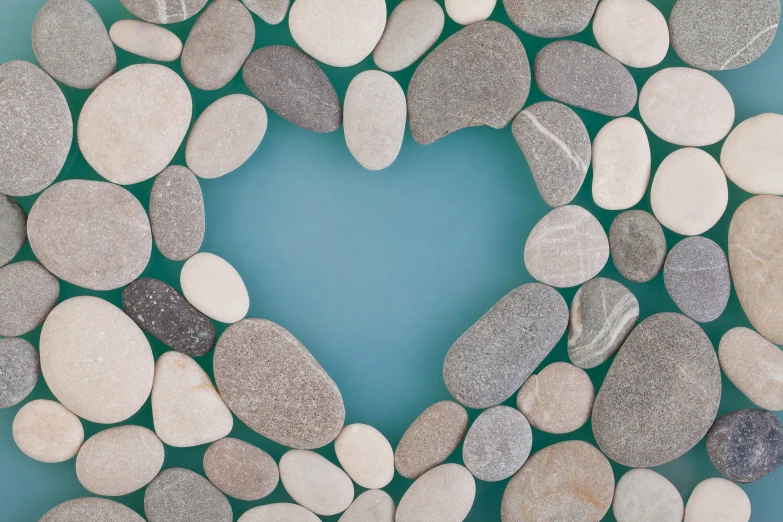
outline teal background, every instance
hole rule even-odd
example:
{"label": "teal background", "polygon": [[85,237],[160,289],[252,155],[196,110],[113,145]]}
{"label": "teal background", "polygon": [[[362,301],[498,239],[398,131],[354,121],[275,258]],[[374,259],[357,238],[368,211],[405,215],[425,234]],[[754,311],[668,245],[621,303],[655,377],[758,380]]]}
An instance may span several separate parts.
{"label": "teal background", "polygon": [[[341,129],[328,135],[305,132],[269,111],[269,128],[260,148],[244,166],[223,178],[201,181],[206,203],[207,231],[203,249],[226,258],[242,274],[251,295],[250,316],[275,320],[299,338],[337,382],[346,401],[347,423],[366,422],[383,431],[394,447],[410,423],[430,404],[450,397],[442,381],[442,361],[452,342],[508,291],[531,280],[522,258],[526,235],[549,208],[541,199],[509,127],[501,130],[478,128],[462,130],[428,146],[417,145],[407,131],[398,161],[381,173],[362,169],[347,151]],[[33,522],[58,503],[88,494],[77,481],[73,460],[55,466],[30,460],[17,449],[11,437],[11,423],[21,405],[0,411],[0,521]],[[783,42],[779,37],[763,58],[741,69],[714,74],[733,94],[738,122],[764,112],[783,113]],[[30,42],[32,22],[44,0],[0,0],[0,63],[18,59],[35,61]],[[703,441],[680,459],[656,469],[676,485],[686,501],[698,481],[719,475],[710,462]],[[743,488],[751,498],[754,521],[781,520],[783,471],[779,471]],[[642,317],[677,309],[666,292],[660,275],[648,284],[625,282],[610,261],[600,275],[621,281],[639,297]],[[477,481],[477,497],[468,521],[500,521],[500,501],[507,481],[491,484]],[[735,326],[750,326],[734,294],[721,318],[703,326],[716,346],[724,332]],[[203,474],[202,459],[206,446],[182,449],[166,447],[165,467],[183,466]],[[726,249],[728,227],[734,211],[749,195],[730,183],[729,207],[720,222],[706,234]],[[143,276],[163,279],[177,288],[181,263],[171,262],[155,250]],[[239,74],[225,88],[209,93],[192,88],[195,118],[213,101],[232,92],[250,93]],[[270,27],[256,16],[256,48],[272,44],[293,44],[286,22]],[[342,99],[352,76],[374,66],[371,57],[352,68],[323,67]],[[60,178],[101,179],[85,161],[74,143]],[[491,18],[510,26],[522,40],[531,60],[548,41],[524,34],[509,22],[500,0]],[[232,435],[258,445],[278,459],[286,449],[261,437],[236,420]],[[590,422],[575,433],[557,437],[534,430],[534,451],[560,441],[577,438],[594,443]],[[593,211],[606,229],[617,213],[601,210],[591,200],[592,172],[574,202]],[[130,16],[118,0],[90,0],[108,26]],[[720,414],[753,406],[725,377]],[[92,292],[61,282],[61,300],[77,295],[98,295],[119,306],[121,291]],[[230,500],[237,518],[254,505],[291,500],[280,485],[269,498],[252,503]],[[658,68],[684,65],[671,49],[664,63],[654,69],[631,70],[639,88]],[[62,86],[75,120],[90,92]],[[654,172],[662,158],[677,148],[649,134]],[[577,109],[592,137],[610,118]],[[150,401],[127,422],[152,427]],[[398,501],[411,482],[398,476],[386,490]],[[118,499],[143,515],[143,490]],[[147,207],[151,180],[127,188]],[[567,360],[565,336],[543,363]],[[118,68],[146,61],[117,48]],[[196,18],[168,27],[184,41]],[[597,389],[611,364],[587,371]],[[54,398],[41,378],[30,398]],[[415,66],[393,75],[406,90]],[[674,0],[653,0],[668,18]],[[572,39],[596,45],[590,28]],[[441,41],[461,28],[448,18]],[[212,352],[196,360],[212,375]],[[14,261],[35,259],[28,243]],[[533,84],[527,105],[545,99]],[[106,426],[83,422],[88,437]],[[318,451],[336,462],[332,444]],[[166,348],[149,336],[156,357]],[[667,231],[669,249],[682,238]],[[184,142],[173,162],[184,165]],[[37,346],[39,328],[24,337]],[[35,196],[18,199],[28,212]],[[721,143],[705,149],[718,159]],[[650,210],[649,193],[636,208]],[[616,480],[627,470],[613,463]],[[562,291],[569,304],[576,289]],[[459,449],[448,461],[462,462]],[[179,61],[168,65],[181,74]],[[389,11],[400,2],[389,0]]]}

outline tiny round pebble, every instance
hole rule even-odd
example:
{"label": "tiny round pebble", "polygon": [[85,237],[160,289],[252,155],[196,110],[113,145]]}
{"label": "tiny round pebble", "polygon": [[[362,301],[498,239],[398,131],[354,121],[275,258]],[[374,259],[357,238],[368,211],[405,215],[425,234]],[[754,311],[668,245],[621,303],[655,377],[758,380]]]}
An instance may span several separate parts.
{"label": "tiny round pebble", "polygon": [[0,193],[0,267],[9,263],[21,249],[27,239],[27,217],[24,211],[21,207],[12,197]]}
{"label": "tiny round pebble", "polygon": [[148,522],[191,522],[198,521],[221,522],[233,522],[233,511],[226,497],[206,479],[195,472],[182,468],[169,468],[160,473],[147,487],[144,497],[144,509]]}
{"label": "tiny round pebble", "polygon": [[211,444],[204,455],[203,465],[206,476],[215,486],[228,496],[246,501],[257,501],[269,495],[276,488],[279,481],[279,471],[276,463],[272,457],[261,449],[239,439],[226,437]]}
{"label": "tiny round pebble", "polygon": [[642,468],[635,468],[623,475],[616,485],[612,507],[617,522],[682,522],[684,511],[684,502],[678,490],[669,480],[653,470]]}
{"label": "tiny round pebble", "polygon": [[341,517],[338,522],[394,522],[396,511],[396,507],[392,498],[385,492],[381,490],[369,490],[359,495]]}
{"label": "tiny round pebble", "polygon": [[604,209],[611,210],[622,210],[635,206],[644,197],[649,183],[651,170],[651,153],[646,131],[638,120],[622,116],[609,122],[596,135],[592,145],[592,157],[593,175],[592,194],[595,204]]}
{"label": "tiny round pebble", "polygon": [[23,261],[0,268],[0,336],[12,337],[24,335],[43,323],[46,317],[54,307],[59,296],[59,284],[57,279],[40,264],[34,261]]}
{"label": "tiny round pebble", "polygon": [[657,276],[663,268],[667,253],[667,246],[663,229],[653,215],[641,210],[630,210],[617,215],[610,226],[609,241],[612,260],[620,274],[630,281],[640,283],[648,282]]}
{"label": "tiny round pebble", "polygon": [[455,22],[462,25],[468,25],[489,18],[496,5],[496,0],[445,0],[445,5],[446,11],[451,19]]}
{"label": "tiny round pebble", "polygon": [[783,410],[783,351],[750,328],[736,327],[725,333],[721,339],[718,351],[720,365],[729,380],[756,405],[767,410],[778,411]]}
{"label": "tiny round pebble", "polygon": [[506,406],[497,406],[486,410],[480,414],[471,426],[466,436],[463,448],[463,461],[470,472],[478,479],[488,482],[495,482],[507,479],[519,470],[528,458],[532,445],[532,434],[529,423],[519,411]]}
{"label": "tiny round pebble", "polygon": [[151,231],[158,250],[167,258],[176,261],[184,261],[196,254],[202,245],[205,232],[205,212],[203,195],[198,180],[190,170],[182,166],[172,165],[163,170],[155,179],[151,193],[149,206]]}
{"label": "tiny round pebble", "polygon": [[76,456],[84,440],[84,431],[80,419],[59,403],[48,400],[35,400],[26,404],[19,410],[14,418],[12,429],[13,437],[16,444],[24,454],[35,460],[46,463],[57,463],[66,461]]}
{"label": "tiny round pebble", "polygon": [[751,514],[751,503],[746,493],[737,485],[723,478],[709,478],[699,483],[689,497],[685,510],[684,522],[749,522]]}
{"label": "tiny round pebble", "polygon": [[[320,520],[315,514],[303,507],[295,504],[285,503],[276,503],[255,507],[246,512],[239,518],[238,522],[320,522]],[[367,522],[363,520],[360,522]]]}
{"label": "tiny round pebble", "polygon": [[341,469],[322,456],[312,451],[293,449],[284,454],[279,463],[280,479],[288,494],[298,503],[318,515],[329,516],[341,513],[349,507],[354,499],[354,486],[348,475]]}
{"label": "tiny round pebble", "polygon": [[0,343],[0,408],[6,408],[16,405],[26,398],[33,390],[37,382],[40,370],[39,356],[37,351],[28,341],[18,338],[1,338]]}
{"label": "tiny round pebble", "polygon": [[669,30],[666,19],[656,6],[646,0],[603,0],[598,5],[593,18],[593,33],[599,46],[608,54],[627,66],[638,68],[652,67],[663,61],[669,49]]}
{"label": "tiny round pebble", "polygon": [[563,362],[556,362],[547,366],[537,374],[530,377],[522,386],[517,397],[517,406],[532,426],[544,432],[558,434],[569,433],[582,427],[590,417],[595,396],[595,389],[589,377],[585,371],[571,364]]}
{"label": "tiny round pebble", "polygon": [[473,505],[476,493],[476,487],[475,480],[467,469],[457,464],[445,464],[432,469],[417,479],[407,490],[400,501],[394,522],[462,522],[468,515]]}
{"label": "tiny round pebble", "polygon": [[169,30],[154,24],[138,20],[128,20],[116,21],[109,30],[109,35],[113,43],[118,47],[126,51],[148,59],[165,62],[171,62],[176,60],[180,57],[183,45],[179,38]]}
{"label": "tiny round pebble", "polygon": [[180,276],[180,282],[183,294],[188,301],[198,310],[214,320],[224,323],[234,323],[244,318],[249,310],[250,303],[247,289],[239,273],[225,260],[211,253],[201,252],[189,258],[182,268]]}
{"label": "tiny round pebble", "polygon": [[107,499],[92,497],[85,497],[67,501],[58,505],[46,513],[38,522],[71,522],[75,521],[82,522],[146,522],[137,513],[124,505]]}
{"label": "tiny round pebble", "polygon": [[368,489],[381,489],[390,483],[394,476],[394,453],[390,444],[383,434],[371,426],[363,424],[353,424],[344,427],[334,442],[335,450],[338,461],[349,476],[359,485]]}

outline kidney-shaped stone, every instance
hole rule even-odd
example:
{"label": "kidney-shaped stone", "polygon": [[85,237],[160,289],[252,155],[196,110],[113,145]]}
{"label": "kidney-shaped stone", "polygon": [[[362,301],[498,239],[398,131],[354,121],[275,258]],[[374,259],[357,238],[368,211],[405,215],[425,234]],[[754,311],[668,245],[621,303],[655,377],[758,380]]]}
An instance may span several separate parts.
{"label": "kidney-shaped stone", "polygon": [[73,521],[86,522],[144,522],[144,519],[123,504],[107,499],[91,497],[85,497],[67,501],[58,505],[44,515],[39,522],[69,522]]}
{"label": "kidney-shaped stone", "polygon": [[475,480],[468,470],[459,464],[444,464],[429,471],[420,477],[411,485],[402,498],[397,509],[395,522],[461,522],[465,519],[472,508],[476,492]]}

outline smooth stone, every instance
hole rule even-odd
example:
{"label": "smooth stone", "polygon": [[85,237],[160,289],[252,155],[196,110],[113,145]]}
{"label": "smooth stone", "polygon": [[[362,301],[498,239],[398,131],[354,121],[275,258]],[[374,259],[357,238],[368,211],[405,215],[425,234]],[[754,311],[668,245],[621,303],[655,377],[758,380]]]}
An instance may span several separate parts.
{"label": "smooth stone", "polygon": [[574,365],[583,369],[589,369],[600,365],[618,351],[635,326],[640,314],[638,301],[631,291],[618,282],[604,278],[595,278],[582,285],[576,293],[571,305],[568,338],[568,357]]}
{"label": "smooth stone", "polygon": [[276,463],[270,455],[262,450],[248,443],[238,439],[226,437],[211,444],[204,455],[203,465],[206,476],[217,488],[227,495],[245,501],[257,501],[271,494],[279,483],[279,471]]}
{"label": "smooth stone", "polygon": [[169,24],[183,21],[197,14],[204,6],[208,0],[120,0],[120,3],[134,15],[147,22],[158,24]]}
{"label": "smooth stone", "polygon": [[715,350],[706,334],[695,322],[682,315],[674,313],[660,313],[647,318],[632,331],[615,358],[597,395],[592,414],[593,433],[600,449],[611,459],[627,467],[650,467],[665,464],[684,454],[699,442],[712,424],[717,413],[721,394],[721,375]]}
{"label": "smooth stone", "polygon": [[732,130],[721,148],[720,163],[727,177],[742,189],[753,194],[772,194],[783,195],[783,114],[766,113],[745,120]]}
{"label": "smooth stone", "polygon": [[2,338],[0,342],[0,408],[7,408],[16,405],[29,396],[36,384],[39,376],[40,366],[38,353],[32,345],[26,340],[17,338]]}
{"label": "smooth stone", "polygon": [[467,469],[457,464],[444,464],[429,471],[417,479],[408,489],[403,496],[399,504],[396,515],[395,522],[462,522],[468,515],[473,505],[476,492],[475,480]]}
{"label": "smooth stone", "polygon": [[699,483],[690,495],[685,510],[684,522],[714,522],[718,521],[733,522],[749,522],[751,513],[751,503],[746,493],[737,485],[722,478],[709,478]]}
{"label": "smooth stone", "polygon": [[625,65],[637,68],[653,67],[663,61],[669,49],[669,30],[666,19],[656,6],[646,0],[603,0],[597,6],[593,20],[593,33],[598,44],[602,50]]}
{"label": "smooth stone", "polygon": [[422,412],[408,428],[402,437],[395,451],[395,466],[399,474],[406,478],[417,479],[426,472],[443,463],[456,449],[463,440],[468,429],[468,414],[462,406],[452,401],[442,401],[432,405]]}
{"label": "smooth stone", "polygon": [[617,215],[610,226],[609,240],[611,256],[615,266],[622,276],[633,282],[642,283],[652,280],[663,268],[667,252],[667,246],[663,229],[653,215],[641,210],[630,210]]}
{"label": "smooth stone", "polygon": [[91,497],[85,497],[67,501],[58,505],[44,515],[39,522],[70,522],[74,521],[83,522],[146,522],[137,513],[124,505],[107,499]]}
{"label": "smooth stone", "polygon": [[480,21],[486,20],[492,13],[496,4],[496,0],[445,0],[445,5],[446,11],[451,19],[455,22],[462,25],[468,25]]}
{"label": "smooth stone", "polygon": [[114,305],[97,297],[77,296],[66,300],[57,305],[48,316],[42,328],[39,345],[42,373],[50,390],[64,406],[86,420],[103,424],[115,423],[128,419],[143,406],[151,391],[155,366],[151,348],[143,333],[130,318]]}
{"label": "smooth stone", "polygon": [[388,485],[394,477],[394,452],[389,442],[383,434],[373,427],[365,424],[352,424],[344,427],[334,442],[335,451],[338,461],[347,474],[360,486],[367,489],[380,489]]}
{"label": "smooth stone", "polygon": [[105,26],[98,13],[87,0],[49,0],[38,12],[32,27],[32,47],[37,60],[43,69],[55,79],[71,87],[82,89],[93,89],[113,73],[116,67],[116,55]]}
{"label": "smooth stone", "polygon": [[375,63],[379,68],[388,72],[394,72],[403,70],[417,61],[436,43],[442,32],[445,21],[443,10],[435,0],[403,0],[394,9],[388,19],[383,35],[373,51],[373,58]]}
{"label": "smooth stone", "polygon": [[280,478],[286,491],[296,502],[318,515],[329,516],[341,513],[349,507],[354,499],[354,486],[349,477],[345,472],[322,456],[312,451],[306,450],[292,449],[283,455],[279,464]]}
{"label": "smooth stone", "polygon": [[[471,408],[484,409],[500,404],[513,395],[558,342],[566,329],[568,321],[568,308],[564,300],[557,291],[550,287],[536,283],[529,283],[514,289],[497,303],[473,325],[453,344],[445,358],[443,370],[444,381],[449,391],[459,402]],[[493,350],[487,350],[486,346],[492,346]]]}
{"label": "smooth stone", "polygon": [[734,122],[735,112],[734,104],[730,93],[719,81],[703,71],[679,67],[673,67],[658,71],[646,81],[639,96],[639,110],[642,120],[654,134],[663,140],[673,144],[690,147],[699,147],[713,144],[724,138],[729,132]]}
{"label": "smooth stone", "polygon": [[323,70],[310,58],[299,50],[288,46],[276,45],[259,48],[249,56],[242,70],[243,79],[250,91],[271,110],[294,125],[316,132],[327,133],[335,131],[342,123],[342,108],[337,93]]}
{"label": "smooth stone", "polygon": [[746,409],[729,413],[716,420],[706,436],[707,450],[711,461],[718,471],[731,481],[744,484],[753,482],[775,471],[783,465],[783,423],[772,412],[756,409]]}
{"label": "smooth stone", "polygon": [[66,461],[76,456],[84,440],[84,431],[80,419],[59,403],[47,400],[34,400],[24,405],[15,415],[12,427],[13,438],[16,444],[23,453],[34,460],[46,463],[57,463]]}
{"label": "smooth stone", "polygon": [[369,490],[359,495],[341,517],[338,522],[394,522],[396,511],[396,507],[392,498],[385,492],[381,490]]}
{"label": "smooth stone", "polygon": [[509,17],[514,24],[526,33],[543,38],[557,38],[574,35],[584,30],[588,25],[594,13],[598,0],[503,0],[504,6]]}
{"label": "smooth stone", "polygon": [[290,0],[242,0],[245,5],[249,10],[257,15],[268,24],[273,25],[279,24],[285,17],[288,11]]}
{"label": "smooth stone", "polygon": [[247,289],[239,273],[225,260],[213,254],[205,252],[201,252],[188,259],[181,269],[180,280],[182,292],[189,303],[205,315],[217,321],[224,323],[234,323],[244,318],[248,312],[250,303]]}
{"label": "smooth stone", "polygon": [[24,335],[43,323],[49,313],[55,305],[59,296],[59,281],[41,265],[34,261],[22,261],[0,268],[0,336],[11,337]]}
{"label": "smooth stone", "polygon": [[205,232],[205,212],[203,195],[198,180],[190,170],[182,166],[172,165],[163,170],[155,179],[151,192],[149,209],[151,230],[156,247],[167,258],[176,261],[184,261],[196,254],[202,245]]}
{"label": "smooth stone", "polygon": [[218,389],[229,408],[254,431],[278,443],[292,448],[307,449],[319,448],[334,440],[343,428],[345,416],[345,407],[338,387],[303,345],[289,332],[275,323],[259,319],[247,319],[229,327],[221,336],[215,349],[214,360],[214,373]]}
{"label": "smooth stone", "polygon": [[517,397],[517,407],[533,427],[548,433],[562,434],[572,432],[583,426],[590,417],[595,395],[595,390],[589,377],[584,370],[565,362],[556,362],[545,367],[537,374],[531,376],[522,386]]}
{"label": "smooth stone", "polygon": [[220,522],[233,522],[233,516],[232,509],[226,497],[206,479],[195,472],[182,468],[169,468],[160,473],[147,487],[144,497],[144,511],[149,522],[190,522],[197,521]]}
{"label": "smooth stone", "polygon": [[463,448],[463,460],[468,470],[478,479],[489,482],[495,482],[507,479],[520,469],[529,456],[532,445],[532,433],[529,422],[518,410],[505,406],[496,406],[481,413],[472,424],[466,436]]}
{"label": "smooth stone", "polygon": [[272,504],[255,507],[246,512],[239,518],[238,522],[320,522],[320,519],[310,511],[305,508],[295,504],[283,503]]}
{"label": "smooth stone", "polygon": [[152,481],[161,470],[164,460],[164,448],[162,443],[154,432],[141,426],[127,425],[112,428],[98,433],[87,440],[81,448],[76,459],[76,470],[77,478],[84,488],[95,495],[108,496],[120,496],[129,494],[142,488]]}
{"label": "smooth stone", "polygon": [[102,83],[90,96],[85,103],[80,114],[77,127],[78,145],[87,162],[102,176],[109,181],[122,185],[135,184],[146,180],[161,172],[171,161],[184,138],[190,124],[192,111],[191,95],[184,81],[172,69],[156,64],[135,64],[122,69]]}
{"label": "smooth stone", "polygon": [[629,471],[623,475],[616,485],[612,507],[616,522],[682,522],[684,514],[684,502],[678,490],[670,481],[655,471],[643,468],[637,468]]}
{"label": "smooth stone", "polygon": [[751,2],[740,0],[729,0],[721,2],[719,10],[710,0],[678,0],[672,9],[670,20],[672,46],[679,57],[691,66],[706,70],[723,70],[739,68],[756,60],[772,45],[780,19],[781,7],[779,0],[755,0]]}
{"label": "smooth stone", "polygon": [[110,183],[76,179],[59,182],[48,189],[36,200],[29,214],[27,231],[31,247],[41,264],[54,275],[72,284],[93,290],[112,290],[126,285],[137,278],[147,266],[151,254],[152,238],[148,217],[140,202],[129,191]]}
{"label": "smooth stone", "polygon": [[541,196],[548,205],[556,207],[570,203],[576,195],[581,187],[590,164],[591,154],[590,139],[584,124],[577,114],[566,106],[556,102],[541,102],[525,108],[513,121],[512,132],[527,161]]}
{"label": "smooth stone", "polygon": [[162,441],[173,447],[191,447],[216,441],[228,435],[233,427],[233,417],[206,373],[196,361],[184,354],[174,351],[169,351],[160,356],[156,363],[154,381],[151,396],[153,421],[156,432]]}
{"label": "smooth stone", "polygon": [[183,45],[179,38],[169,30],[154,24],[136,20],[129,20],[116,21],[109,30],[109,35],[113,43],[118,47],[133,54],[156,61],[169,62],[175,61],[180,57]]}
{"label": "smooth stone", "polygon": [[[408,108],[411,133],[419,144],[429,144],[453,132],[464,128],[484,125],[497,129],[505,127],[522,109],[530,90],[530,68],[525,50],[520,40],[508,27],[493,21],[473,23],[448,38],[423,59],[412,76],[408,90]],[[456,88],[444,89],[444,86],[460,86]]]}
{"label": "smooth stone", "polygon": [[[4,87],[0,93],[0,193],[12,196],[28,196],[39,192],[51,184],[60,172],[67,158],[73,137],[73,126],[70,110],[62,91],[50,77],[35,65],[25,61],[11,61],[0,66],[0,83]],[[3,252],[8,247],[2,246]]]}
{"label": "smooth stone", "polygon": [[536,56],[534,66],[535,81],[540,90],[547,96],[557,101],[609,116],[616,117],[623,116],[633,109],[637,100],[637,89],[633,77],[621,63],[604,52],[579,42],[563,40],[552,43],[543,48]]}
{"label": "smooth stone", "polygon": [[554,444],[536,452],[508,483],[503,497],[501,510],[502,522],[523,522],[535,520],[598,522],[609,511],[614,491],[614,475],[609,461],[593,446],[587,442],[575,440]]}
{"label": "smooth stone", "polygon": [[10,262],[21,249],[27,239],[27,218],[26,214],[22,208],[12,197],[0,194],[0,267],[4,266]]}
{"label": "smooth stone", "polygon": [[665,158],[658,168],[652,182],[650,197],[653,213],[661,225],[679,234],[692,236],[702,234],[712,228],[724,214],[728,203],[728,186],[724,173],[715,159],[704,150],[693,148],[683,148],[675,151]]}
{"label": "smooth stone", "polygon": [[650,180],[651,168],[651,152],[646,132],[642,124],[634,118],[622,117],[608,122],[596,135],[592,145],[592,159],[593,173],[592,196],[596,205],[607,210],[624,210],[632,207],[639,203],[645,195]]}
{"label": "smooth stone", "polygon": [[232,94],[219,99],[207,107],[196,121],[187,140],[186,151],[186,163],[193,173],[202,178],[211,179],[220,177],[233,171],[243,165],[257,149],[266,133],[267,125],[267,114],[262,104],[253,97],[242,94]]}
{"label": "smooth stone", "polygon": [[767,410],[779,411],[783,409],[783,351],[749,328],[736,327],[725,333],[721,339],[718,352],[719,361],[722,369],[731,382],[756,405]]}

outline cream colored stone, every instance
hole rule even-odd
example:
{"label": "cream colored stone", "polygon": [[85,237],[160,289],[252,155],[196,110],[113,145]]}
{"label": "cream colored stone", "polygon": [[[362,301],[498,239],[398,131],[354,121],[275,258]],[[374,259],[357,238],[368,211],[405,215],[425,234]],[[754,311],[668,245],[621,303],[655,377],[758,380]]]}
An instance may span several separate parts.
{"label": "cream colored stone", "polygon": [[182,291],[187,300],[197,309],[214,320],[225,323],[234,323],[244,318],[249,310],[249,296],[243,280],[237,271],[225,260],[211,253],[201,252],[188,259],[182,268],[180,276]]}
{"label": "cream colored stone", "polygon": [[783,195],[783,114],[766,113],[748,119],[739,124],[729,135],[723,145],[720,158],[721,165],[727,177],[745,191],[755,194],[770,194]]}
{"label": "cream colored stone", "polygon": [[283,503],[279,503],[255,507],[246,512],[239,518],[238,522],[320,522],[320,519],[310,511],[305,508],[295,504]]}
{"label": "cream colored stone", "polygon": [[669,49],[669,32],[666,19],[656,6],[646,0],[602,0],[598,5],[593,18],[593,32],[599,46],[608,54],[627,66],[639,68],[653,67],[663,61]]}
{"label": "cream colored stone", "polygon": [[137,20],[128,19],[115,22],[110,28],[109,35],[113,43],[118,47],[128,52],[153,60],[165,62],[175,61],[180,57],[183,45],[179,38],[172,32],[161,26]]}
{"label": "cream colored stone", "polygon": [[698,484],[688,500],[685,510],[684,522],[749,522],[751,514],[751,503],[746,493],[737,485],[723,478],[709,478]]}
{"label": "cream colored stone", "polygon": [[468,25],[489,18],[496,5],[496,0],[445,0],[445,4],[446,10],[450,18],[457,23],[463,25]]}
{"label": "cream colored stone", "polygon": [[404,0],[391,12],[382,37],[373,51],[373,58],[376,64],[380,69],[390,72],[398,71],[406,68],[411,65],[424,55],[440,37],[444,26],[445,18],[442,7],[434,0]]}
{"label": "cream colored stone", "polygon": [[371,426],[363,424],[353,424],[344,427],[334,442],[336,455],[341,465],[348,475],[359,485],[368,489],[381,489],[390,483],[394,476],[394,452],[388,440],[378,430]]}
{"label": "cream colored stone", "polygon": [[392,498],[385,492],[381,490],[368,490],[358,496],[352,504],[339,519],[339,522],[394,522],[396,510],[395,504]]}
{"label": "cream colored stone", "polygon": [[616,486],[613,502],[613,513],[618,522],[682,522],[684,511],[684,505],[681,495],[674,485],[664,477],[653,470],[642,468],[637,468],[629,471],[619,480]]}
{"label": "cream colored stone", "polygon": [[293,449],[284,454],[279,463],[280,478],[288,494],[298,503],[318,515],[328,516],[335,515],[344,511],[350,506],[354,498],[354,487],[348,475],[342,470],[314,451]]}
{"label": "cream colored stone", "polygon": [[522,385],[517,398],[517,406],[532,426],[544,432],[560,434],[572,432],[583,426],[590,417],[595,396],[595,389],[589,377],[585,371],[571,364],[563,362],[555,362],[542,369],[537,375],[533,375]]}
{"label": "cream colored stone", "polygon": [[600,207],[609,210],[623,210],[635,206],[645,195],[650,178],[651,168],[651,155],[649,143],[645,130],[641,123],[633,118],[622,117],[610,121],[597,134],[592,145],[592,156],[593,176],[592,193],[594,202]]}
{"label": "cream colored stone", "polygon": [[46,400],[35,400],[26,404],[17,413],[12,424],[12,432],[15,443],[24,454],[38,461],[48,463],[57,463],[66,461],[76,456],[84,440],[84,431],[79,418],[57,402]]}
{"label": "cream colored stone", "polygon": [[409,488],[400,501],[395,518],[395,522],[462,522],[467,516],[472,508],[476,492],[475,480],[469,471],[461,465],[455,464],[445,464],[430,470],[417,479]]}
{"label": "cream colored stone", "polygon": [[761,408],[773,411],[783,410],[783,351],[749,328],[737,327],[725,333],[721,339],[718,354],[721,367],[731,382],[755,404]]}

